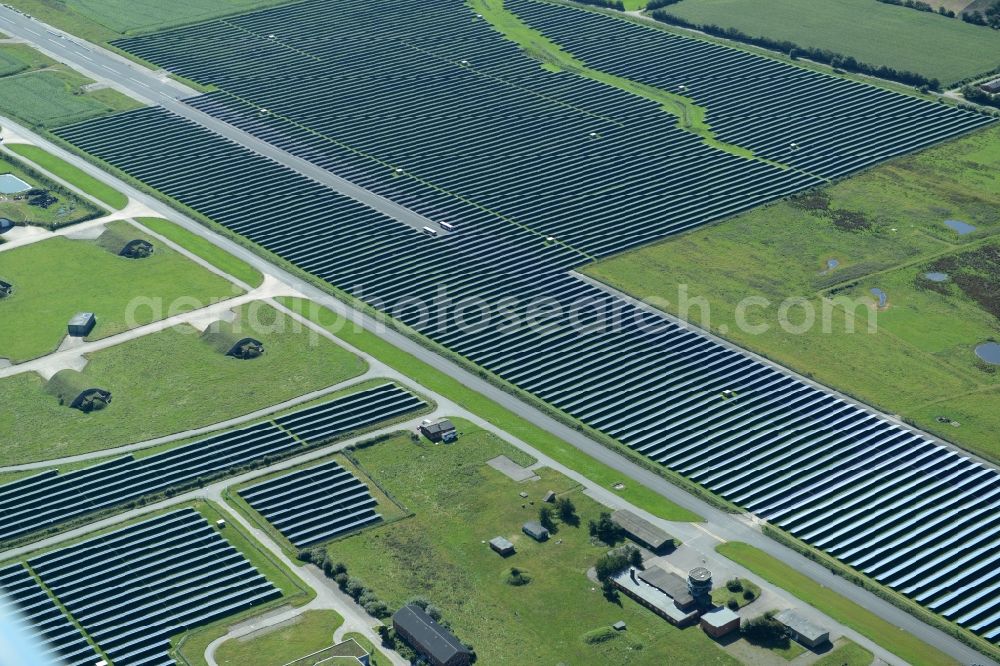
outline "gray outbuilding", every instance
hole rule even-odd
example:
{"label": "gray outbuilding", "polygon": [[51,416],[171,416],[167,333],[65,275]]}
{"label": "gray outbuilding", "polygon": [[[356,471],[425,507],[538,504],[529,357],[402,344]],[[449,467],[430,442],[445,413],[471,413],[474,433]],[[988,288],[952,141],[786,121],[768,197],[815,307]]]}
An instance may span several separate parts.
{"label": "gray outbuilding", "polygon": [[541,542],[546,541],[549,537],[549,531],[538,522],[536,521],[530,521],[523,524],[522,529],[523,532],[537,541]]}
{"label": "gray outbuilding", "polygon": [[500,536],[497,536],[489,541],[489,544],[492,549],[503,557],[507,557],[515,553],[515,548],[512,542],[505,538]]}
{"label": "gray outbuilding", "polygon": [[658,553],[673,547],[675,543],[674,538],[665,531],[647,520],[628,510],[618,510],[612,513],[612,521],[620,527],[636,542],[654,552]]}
{"label": "gray outbuilding", "polygon": [[93,312],[83,312],[75,315],[70,319],[67,329],[70,336],[77,337],[85,337],[91,332],[96,324],[96,318]]}
{"label": "gray outbuilding", "polygon": [[809,648],[814,648],[829,641],[829,634],[827,630],[815,624],[798,612],[792,609],[786,609],[775,615],[774,619],[786,627],[791,633],[796,641]]}

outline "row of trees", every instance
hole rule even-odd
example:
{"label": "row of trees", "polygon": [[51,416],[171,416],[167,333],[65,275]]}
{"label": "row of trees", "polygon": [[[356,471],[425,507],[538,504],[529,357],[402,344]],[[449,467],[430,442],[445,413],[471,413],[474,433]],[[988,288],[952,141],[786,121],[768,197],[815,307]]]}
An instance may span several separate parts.
{"label": "row of trees", "polygon": [[622,11],[626,10],[622,1],[623,0],[574,0],[577,2],[590,5]]}
{"label": "row of trees", "polygon": [[832,66],[834,69],[864,74],[895,81],[927,90],[940,90],[941,84],[938,79],[924,76],[915,72],[900,70],[884,65],[874,65],[860,61],[855,58],[824,49],[804,47],[789,41],[760,36],[754,37],[734,28],[727,28],[712,24],[699,24],[691,22],[661,9],[653,11],[650,15],[656,20],[672,25],[699,30],[708,34],[786,53],[792,58],[802,57]]}
{"label": "row of trees", "polygon": [[962,88],[962,96],[969,101],[974,103],[1000,108],[1000,95],[987,93],[974,85],[967,85]]}
{"label": "row of trees", "polygon": [[935,13],[951,18],[959,18],[968,23],[1000,29],[1000,0],[996,0],[984,10],[976,10],[969,12],[956,12],[940,6],[935,10],[930,4],[921,0],[877,0],[881,3],[906,7],[925,12]]}

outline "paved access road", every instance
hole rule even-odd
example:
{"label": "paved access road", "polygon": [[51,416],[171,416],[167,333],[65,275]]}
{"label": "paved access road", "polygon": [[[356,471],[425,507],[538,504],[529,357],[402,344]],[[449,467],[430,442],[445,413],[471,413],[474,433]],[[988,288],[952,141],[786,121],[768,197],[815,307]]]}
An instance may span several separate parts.
{"label": "paved access road", "polygon": [[[621,473],[623,480],[644,485],[675,503],[704,517],[707,523],[697,528],[725,541],[745,541],[949,655],[962,664],[993,664],[991,660],[945,633],[926,624],[875,595],[835,575],[826,568],[763,535],[748,515],[735,515],[720,510],[528,404],[353,307],[294,276],[233,241],[205,227],[154,198],[116,179],[83,159],[60,148],[16,123],[0,118],[0,124],[13,127],[16,132],[154,210],[260,270],[297,289],[305,297],[347,318],[398,348],[448,374],[470,390],[483,395]],[[5,7],[0,7],[0,31],[30,41],[45,53],[133,97],[158,104],[241,145],[346,194],[384,212],[395,210],[400,214],[391,216],[414,227],[424,225],[408,215],[417,215],[351,183],[344,192],[337,186],[346,181],[215,119],[187,107],[178,100],[192,93],[173,81],[96,46],[85,44]]]}

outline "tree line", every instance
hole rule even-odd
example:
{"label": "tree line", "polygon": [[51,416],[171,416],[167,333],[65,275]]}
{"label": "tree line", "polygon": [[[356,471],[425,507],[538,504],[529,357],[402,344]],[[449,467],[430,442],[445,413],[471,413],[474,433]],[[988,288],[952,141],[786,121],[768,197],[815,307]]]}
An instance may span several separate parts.
{"label": "tree line", "polygon": [[933,6],[921,0],[877,0],[881,3],[910,8],[919,11],[938,14],[950,18],[959,18],[968,23],[1000,29],[1000,0],[996,0],[983,11],[977,10],[969,12],[956,12],[940,5],[935,11]]}
{"label": "tree line", "polygon": [[676,26],[698,30],[714,36],[720,37],[786,53],[793,59],[801,57],[832,66],[835,70],[847,71],[874,76],[929,90],[941,90],[940,80],[905,70],[900,70],[884,65],[874,65],[860,61],[853,57],[827,50],[811,47],[804,47],[790,41],[761,36],[754,37],[734,28],[727,28],[713,24],[699,24],[691,22],[661,9],[652,12],[651,16],[658,21]]}

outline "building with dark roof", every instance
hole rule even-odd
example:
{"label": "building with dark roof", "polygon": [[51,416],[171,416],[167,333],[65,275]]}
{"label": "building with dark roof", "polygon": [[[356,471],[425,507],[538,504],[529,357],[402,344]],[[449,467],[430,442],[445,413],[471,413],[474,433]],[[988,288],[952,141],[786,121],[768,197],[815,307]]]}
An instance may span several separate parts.
{"label": "building with dark roof", "polygon": [[6,218],[0,218],[0,234],[6,233],[11,230],[15,226],[14,222]]}
{"label": "building with dark roof", "polygon": [[466,666],[470,663],[472,652],[449,631],[440,625],[417,605],[411,604],[403,607],[393,615],[393,628],[411,647],[422,655],[434,666]]}
{"label": "building with dark roof", "polygon": [[454,441],[457,437],[457,432],[453,423],[448,419],[442,419],[433,423],[424,422],[420,426],[420,430],[422,434],[433,442],[437,442],[441,441],[448,442]]}
{"label": "building with dark roof", "polygon": [[653,565],[646,569],[637,572],[637,576],[645,583],[654,587],[672,598],[676,606],[683,611],[688,611],[695,607],[695,600],[689,591],[687,583],[682,577],[659,566]]}
{"label": "building with dark roof", "polygon": [[2,298],[11,295],[13,292],[13,285],[0,279],[0,298]]}
{"label": "building with dark roof", "polygon": [[[634,567],[630,567],[611,578],[615,587],[640,604],[676,626],[683,627],[697,622],[701,610],[692,603],[683,609],[672,596],[659,587],[648,583]],[[685,587],[682,579],[681,586]]]}
{"label": "building with dark roof", "polygon": [[627,510],[618,510],[612,513],[612,521],[626,532],[636,542],[654,552],[660,552],[674,546],[674,538],[662,529],[632,512]]}
{"label": "building with dark roof", "polygon": [[89,312],[83,312],[73,316],[68,323],[67,329],[70,336],[77,337],[85,337],[91,332],[96,324],[96,318],[94,314]]}
{"label": "building with dark roof", "polygon": [[549,537],[549,531],[536,521],[530,521],[523,524],[522,529],[523,532],[537,541],[546,541]]}

